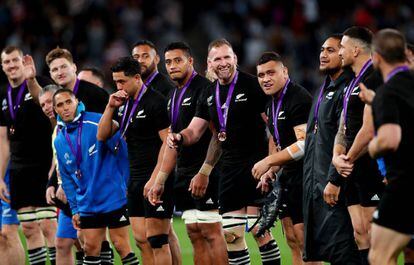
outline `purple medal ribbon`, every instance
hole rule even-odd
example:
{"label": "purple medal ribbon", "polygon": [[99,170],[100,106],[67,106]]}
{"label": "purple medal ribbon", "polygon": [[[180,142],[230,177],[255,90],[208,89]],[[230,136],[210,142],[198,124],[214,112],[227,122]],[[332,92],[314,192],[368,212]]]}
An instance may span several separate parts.
{"label": "purple medal ribbon", "polygon": [[158,74],[160,72],[156,71],[150,75],[145,82],[144,82],[147,87],[148,87],[153,80]]}
{"label": "purple medal ribbon", "polygon": [[176,88],[174,91],[173,96],[171,100],[171,108],[170,112],[171,118],[171,126],[173,131],[175,129],[179,114],[179,109],[184,95],[188,87],[190,86],[191,82],[193,79],[197,74],[197,72],[193,71],[191,76],[182,89],[181,89],[177,102],[175,103],[176,94],[178,89]]}
{"label": "purple medal ribbon", "polygon": [[401,66],[397,67],[390,72],[387,76],[385,82],[387,82],[395,75],[400,72],[407,71],[409,71],[409,67],[407,66]]}
{"label": "purple medal ribbon", "polygon": [[325,78],[325,79],[320,89],[320,90],[317,102],[315,107],[314,114],[314,133],[316,133],[318,129],[318,115],[321,102],[322,102],[324,90],[326,85],[327,78]]}
{"label": "purple medal ribbon", "polygon": [[16,100],[15,104],[13,104],[12,93],[12,88],[10,84],[8,85],[7,89],[8,105],[11,118],[14,123],[15,119],[16,121],[17,111],[21,104],[23,100],[23,96],[25,89],[27,85],[27,81],[25,80],[20,86]]}
{"label": "purple medal ribbon", "polygon": [[226,132],[226,128],[228,113],[230,103],[232,96],[238,77],[238,71],[236,71],[235,75],[230,85],[225,104],[224,109],[224,113],[223,113],[221,104],[220,99],[219,87],[220,87],[218,79],[217,81],[215,93],[216,106],[220,127],[220,132]]}
{"label": "purple medal ribbon", "polygon": [[127,101],[124,111],[123,116],[121,123],[120,130],[121,134],[121,138],[124,137],[125,134],[131,122],[132,118],[141,99],[147,89],[147,86],[144,84],[142,84],[141,88],[137,97],[135,100],[127,120],[126,120],[127,113],[129,106],[130,100]]}
{"label": "purple medal ribbon", "polygon": [[290,79],[288,78],[281,93],[281,94],[278,99],[276,110],[275,109],[275,100],[272,100],[272,113],[273,119],[274,133],[276,140],[277,145],[280,149],[281,148],[280,139],[280,137],[277,124],[278,122],[278,118],[283,99],[287,91],[288,86],[290,82]]}
{"label": "purple medal ribbon", "polygon": [[77,77],[73,91],[73,92],[76,96],[79,89],[79,85],[80,81]]}
{"label": "purple medal ribbon", "polygon": [[343,103],[343,109],[344,127],[346,131],[346,123],[347,119],[348,105],[350,97],[354,88],[359,82],[362,77],[362,76],[366,71],[372,64],[372,60],[370,58],[363,66],[360,72],[350,83],[347,90],[346,91]]}
{"label": "purple medal ribbon", "polygon": [[81,141],[81,136],[83,124],[83,115],[79,120],[78,132],[76,142],[76,151],[73,145],[67,132],[67,128],[64,132],[64,135],[68,143],[72,153],[76,158],[76,165],[77,167],[76,174],[79,179],[81,176],[80,165],[82,160]]}

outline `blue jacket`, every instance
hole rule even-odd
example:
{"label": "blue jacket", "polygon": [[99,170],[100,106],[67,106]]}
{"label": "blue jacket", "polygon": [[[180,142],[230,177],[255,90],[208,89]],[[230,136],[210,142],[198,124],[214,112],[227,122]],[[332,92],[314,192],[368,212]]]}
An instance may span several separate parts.
{"label": "blue jacket", "polygon": [[[59,169],[62,179],[62,185],[70,205],[73,214],[79,214],[82,216],[89,216],[98,213],[106,213],[120,208],[125,205],[127,201],[126,196],[127,189],[126,184],[129,177],[129,170],[127,148],[125,141],[119,138],[121,134],[117,133],[105,142],[98,141],[96,137],[98,128],[99,121],[102,115],[97,113],[85,112],[83,104],[79,103],[77,114],[73,122],[69,123],[64,123],[58,116],[58,123],[59,129],[54,143],[56,150],[59,165]],[[64,133],[67,133],[75,150],[77,150],[77,141],[79,125],[80,120],[82,120],[81,147],[82,159],[80,165],[82,175],[79,179],[76,175],[77,166],[76,161],[76,157],[72,152]],[[120,139],[119,151],[114,153],[115,147]]]}

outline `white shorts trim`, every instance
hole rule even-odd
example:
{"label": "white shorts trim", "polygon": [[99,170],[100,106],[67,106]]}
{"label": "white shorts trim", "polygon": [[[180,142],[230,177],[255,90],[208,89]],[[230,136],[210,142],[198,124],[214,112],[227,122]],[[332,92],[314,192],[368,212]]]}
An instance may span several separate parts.
{"label": "white shorts trim", "polygon": [[222,218],[217,211],[201,211],[196,209],[193,209],[189,210],[183,211],[182,218],[183,219],[185,224],[204,223],[220,223],[222,222]]}

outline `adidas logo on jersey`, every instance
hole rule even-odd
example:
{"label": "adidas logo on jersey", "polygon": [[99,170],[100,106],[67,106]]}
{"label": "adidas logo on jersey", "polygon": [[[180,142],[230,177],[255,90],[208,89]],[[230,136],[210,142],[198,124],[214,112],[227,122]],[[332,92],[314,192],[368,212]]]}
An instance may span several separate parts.
{"label": "adidas logo on jersey", "polygon": [[205,203],[208,204],[214,204],[214,203],[210,197]]}
{"label": "adidas logo on jersey", "polygon": [[7,101],[6,99],[3,99],[2,104],[2,111],[4,111],[8,108]]}
{"label": "adidas logo on jersey", "polygon": [[356,86],[353,90],[351,94],[352,95],[359,95],[360,90],[359,92],[359,86]]}
{"label": "adidas logo on jersey", "polygon": [[278,120],[283,120],[287,118],[283,115],[284,113],[284,111],[280,111],[278,115]]}
{"label": "adidas logo on jersey", "polygon": [[96,148],[96,144],[94,144],[88,149],[89,155],[90,156],[91,156],[97,152]]}
{"label": "adidas logo on jersey", "polygon": [[213,96],[211,96],[207,98],[207,105],[210,106],[213,104]]}
{"label": "adidas logo on jersey", "polygon": [[126,217],[123,215],[122,215],[119,221],[127,221]]}
{"label": "adidas logo on jersey", "polygon": [[165,211],[163,207],[162,206],[161,204],[156,210],[157,212],[161,212]]}
{"label": "adidas logo on jersey", "polygon": [[191,97],[187,97],[189,98],[185,98],[182,103],[181,105],[184,106],[190,106],[191,104],[190,99],[191,101]]}
{"label": "adidas logo on jersey", "polygon": [[247,98],[243,96],[246,96],[244,95],[246,94],[242,93],[237,95],[236,96],[235,102],[240,102],[247,101]]}
{"label": "adidas logo on jersey", "polygon": [[372,195],[371,201],[379,201],[380,199],[378,195],[376,193],[373,197]]}

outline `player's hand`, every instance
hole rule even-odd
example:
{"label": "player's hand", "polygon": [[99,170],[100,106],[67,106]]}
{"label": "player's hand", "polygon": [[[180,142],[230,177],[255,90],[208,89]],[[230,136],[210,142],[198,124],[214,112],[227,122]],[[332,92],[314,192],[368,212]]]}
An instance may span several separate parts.
{"label": "player's hand", "polygon": [[369,105],[371,105],[373,100],[375,96],[375,92],[373,90],[369,89],[362,83],[359,84],[360,90],[359,96],[361,100],[365,103]]}
{"label": "player's hand", "polygon": [[196,198],[200,198],[204,196],[206,192],[208,185],[209,181],[209,177],[203,174],[199,173],[197,173],[192,179],[190,183],[189,188],[188,190],[191,191],[193,197]]}
{"label": "player's hand", "polygon": [[336,186],[329,182],[328,183],[324,190],[324,199],[327,204],[331,206],[337,205],[336,204],[339,198],[340,188],[341,187]]}
{"label": "player's hand", "polygon": [[78,214],[76,214],[72,216],[72,223],[74,228],[79,231],[81,230],[80,225],[81,221],[80,223],[80,215]]}
{"label": "player's hand", "polygon": [[51,186],[47,188],[46,193],[46,200],[49,205],[53,205],[55,204],[53,199],[56,197],[55,192],[55,187]]}
{"label": "player's hand", "polygon": [[118,91],[110,95],[109,102],[110,103],[108,103],[110,107],[117,108],[121,106],[125,101],[128,97],[128,95],[125,91],[121,90],[118,90]]}
{"label": "player's hand", "polygon": [[8,203],[10,203],[10,201],[8,197],[9,197],[9,193],[7,187],[5,183],[1,178],[0,181],[0,199]]}
{"label": "player's hand", "polygon": [[151,204],[155,206],[156,205],[162,203],[161,198],[162,195],[164,191],[164,184],[156,183],[154,183],[148,194],[148,199]]}
{"label": "player's hand", "polygon": [[177,149],[180,144],[181,144],[182,140],[182,136],[181,134],[177,134],[175,133],[169,132],[167,138],[167,144],[169,148]]}
{"label": "player's hand", "polygon": [[252,174],[256,180],[260,179],[262,175],[266,173],[270,168],[271,166],[266,162],[266,158],[265,158],[255,164],[252,169]]}
{"label": "player's hand", "polygon": [[348,177],[352,172],[353,168],[353,164],[349,162],[349,158],[346,155],[342,154],[340,155],[334,155],[332,161],[333,164],[340,175],[344,177]]}
{"label": "player's hand", "polygon": [[34,79],[36,76],[36,69],[33,58],[29,55],[24,55],[26,56],[23,56],[24,75],[25,79]]}
{"label": "player's hand", "polygon": [[67,198],[63,189],[61,185],[60,185],[57,190],[56,193],[56,197],[61,201],[66,204],[67,202]]}
{"label": "player's hand", "polygon": [[271,190],[272,186],[271,184],[275,179],[274,174],[272,170],[268,170],[266,173],[261,176],[257,186],[256,185],[256,189],[260,189],[263,194],[266,193],[267,193]]}
{"label": "player's hand", "polygon": [[148,196],[148,194],[154,183],[154,179],[152,178],[150,178],[145,185],[143,190],[143,194],[144,198],[147,198]]}

